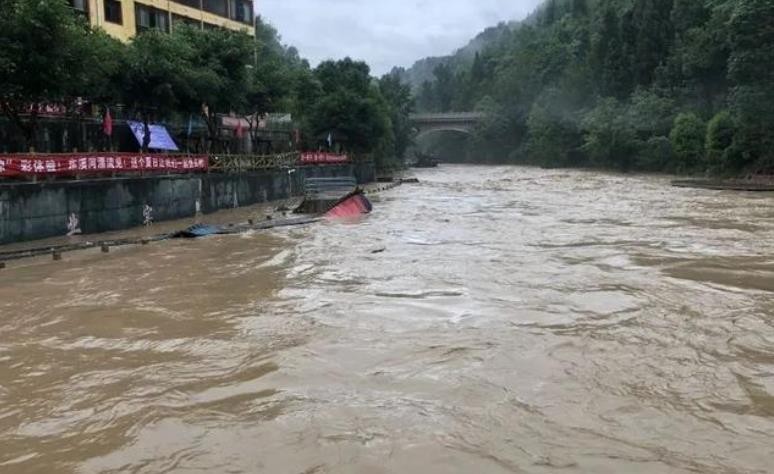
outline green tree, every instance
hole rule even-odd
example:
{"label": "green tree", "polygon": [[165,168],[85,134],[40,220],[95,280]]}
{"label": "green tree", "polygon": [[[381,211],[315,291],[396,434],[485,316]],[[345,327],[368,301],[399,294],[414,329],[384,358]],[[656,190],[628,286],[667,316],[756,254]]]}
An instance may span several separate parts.
{"label": "green tree", "polygon": [[471,79],[476,85],[485,79],[486,72],[484,68],[484,62],[478,50],[475,54],[473,62],[471,68]]}
{"label": "green tree", "polygon": [[572,14],[576,17],[583,17],[587,15],[589,11],[588,4],[587,0],[572,0]]}
{"label": "green tree", "polygon": [[662,171],[670,169],[673,157],[671,143],[669,138],[665,136],[655,136],[647,139],[644,143],[640,143],[639,149],[637,157],[636,167],[641,170],[650,171]]}
{"label": "green tree", "polygon": [[721,111],[712,118],[707,126],[706,149],[706,156],[712,166],[717,169],[722,169],[726,167],[726,163],[723,162],[726,156],[726,152],[731,146],[733,142],[735,130],[734,124],[731,115],[728,111]]}
{"label": "green tree", "polygon": [[559,92],[555,89],[550,89],[533,105],[527,120],[528,131],[526,148],[529,160],[544,167],[562,167],[583,165],[582,158],[578,151],[581,145],[582,137],[578,129],[577,120],[564,109]]}
{"label": "green tree", "polygon": [[295,66],[287,56],[284,48],[280,43],[277,31],[258,16],[255,27],[256,35],[253,45],[253,54],[247,66],[249,70],[246,111],[258,115],[276,111],[284,108],[287,110],[290,106],[290,97],[293,91],[293,67]]}
{"label": "green tree", "polygon": [[417,107],[420,112],[434,112],[439,109],[435,95],[435,89],[433,83],[429,80],[424,82],[420,85],[420,89],[416,99]]}
{"label": "green tree", "polygon": [[674,100],[670,98],[661,96],[651,90],[638,89],[630,98],[628,108],[622,112],[626,114],[626,118],[636,132],[639,138],[646,139],[650,137],[659,136],[667,137],[671,130],[674,120],[676,112],[676,105]]}
{"label": "green tree", "polygon": [[[93,33],[82,19],[76,16],[64,0],[0,0],[0,79],[0,110],[23,134],[28,146],[33,146],[38,123],[39,105],[48,102],[56,102],[71,106],[77,97],[90,95],[90,86],[97,86],[99,77],[94,74],[109,65],[102,63],[95,67],[105,57],[98,57],[95,53],[102,52],[101,42],[105,40],[104,35]],[[99,84],[100,92],[104,93],[104,88]]]}
{"label": "green tree", "polygon": [[460,90],[456,88],[457,84],[455,81],[454,75],[450,67],[446,63],[441,63],[434,69],[433,73],[435,78],[434,85],[435,104],[438,112],[446,112],[451,111],[454,94]]}
{"label": "green tree", "polygon": [[196,53],[191,44],[186,43],[181,35],[170,35],[155,30],[151,30],[137,36],[129,45],[123,69],[121,88],[123,92],[123,101],[135,115],[141,119],[145,127],[144,139],[142,145],[143,150],[147,150],[150,142],[149,124],[151,120],[170,118],[175,112],[185,108],[184,101],[194,95],[194,90],[187,79],[196,74],[192,69],[191,57]]}
{"label": "green tree", "polygon": [[729,68],[729,77],[733,84],[731,110],[737,127],[731,161],[740,166],[751,164],[758,166],[770,167],[774,165],[774,50],[771,46],[774,42],[774,31],[771,20],[774,16],[774,3],[767,0],[738,0],[736,4],[729,24],[731,53]]}
{"label": "green tree", "polygon": [[291,69],[292,86],[290,111],[297,117],[303,121],[309,116],[312,105],[317,102],[323,93],[321,84],[308,64],[303,64],[299,67]]}
{"label": "green tree", "polygon": [[347,59],[339,61],[324,61],[315,70],[315,75],[321,86],[321,96],[311,107],[309,122],[311,132],[322,142],[330,132],[336,141],[343,142],[351,150],[358,153],[367,153],[373,151],[387,139],[391,129],[387,106],[377,87],[372,84],[368,64]]}
{"label": "green tree", "polygon": [[634,56],[631,60],[637,85],[646,86],[651,83],[658,66],[666,61],[670,53],[674,35],[674,31],[670,16],[674,0],[635,0],[633,11],[634,26],[636,30]]}
{"label": "green tree", "polygon": [[548,0],[544,5],[544,9],[542,15],[542,23],[549,26],[555,23],[559,18],[559,6],[557,0]]}
{"label": "green tree", "polygon": [[89,31],[88,40],[89,60],[93,61],[83,78],[85,82],[82,94],[90,100],[103,105],[110,105],[122,101],[121,82],[122,68],[125,64],[126,46],[118,40],[110,36],[101,29]]}
{"label": "green tree", "polygon": [[251,109],[247,102],[247,93],[250,89],[249,72],[248,66],[252,64],[255,51],[250,37],[245,33],[219,29],[201,30],[196,28],[184,27],[175,29],[170,36],[172,40],[184,44],[194,52],[186,58],[190,65],[185,75],[186,87],[178,91],[182,108],[189,113],[200,111],[207,125],[211,146],[215,144],[218,136],[219,127],[217,113],[244,112]]}
{"label": "green tree", "polygon": [[583,149],[589,158],[592,165],[603,167],[614,167],[629,171],[638,148],[635,130],[625,118],[625,106],[614,98],[609,98],[602,101],[583,118],[584,140]]}
{"label": "green tree", "polygon": [[700,27],[709,19],[710,13],[705,2],[700,0],[674,0],[672,10],[670,14],[670,19],[674,29],[678,36],[694,28]]}
{"label": "green tree", "polygon": [[608,7],[603,11],[600,23],[594,36],[591,60],[600,94],[604,96],[612,96],[623,99],[630,93],[632,80],[631,75],[631,68],[625,53],[625,44],[622,37],[620,20],[614,8]]}
{"label": "green tree", "polygon": [[507,156],[504,151],[508,149],[510,144],[504,142],[514,135],[519,134],[522,140],[526,130],[513,130],[507,113],[491,96],[485,96],[475,105],[475,111],[484,115],[473,131],[470,141],[470,149],[476,154],[475,159],[490,162],[503,161]]}
{"label": "green tree", "polygon": [[379,90],[387,105],[392,131],[392,144],[388,151],[389,157],[397,161],[402,159],[411,143],[412,126],[410,122],[409,117],[414,107],[414,102],[412,97],[410,88],[406,85],[402,83],[399,77],[393,74],[389,74],[382,77],[379,82]]}
{"label": "green tree", "polygon": [[678,160],[677,165],[679,171],[694,171],[700,168],[703,161],[705,150],[706,126],[696,114],[690,113],[682,113],[676,117],[673,128],[670,134],[670,140],[675,158]]}
{"label": "green tree", "polygon": [[[709,115],[719,108],[725,106],[729,89],[728,78],[728,63],[730,51],[728,26],[731,10],[727,4],[720,4],[711,10],[704,8],[697,11],[697,6],[702,7],[702,2],[693,2],[693,7],[682,6],[686,2],[677,1],[672,16],[676,22],[677,42],[670,58],[660,73],[668,71],[672,77],[665,78],[658,74],[657,81],[682,94],[687,106],[701,110],[703,114]],[[685,13],[677,13],[679,9],[686,9]]]}

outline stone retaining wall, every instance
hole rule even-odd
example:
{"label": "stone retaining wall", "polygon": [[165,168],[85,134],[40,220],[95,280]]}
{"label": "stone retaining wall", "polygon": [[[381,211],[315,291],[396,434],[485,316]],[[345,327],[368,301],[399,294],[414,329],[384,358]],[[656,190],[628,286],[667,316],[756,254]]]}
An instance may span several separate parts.
{"label": "stone retaining wall", "polygon": [[145,224],[146,218],[160,221],[191,217],[198,212],[209,213],[222,209],[250,205],[270,200],[284,199],[302,193],[304,180],[308,177],[320,177],[355,176],[361,184],[375,180],[373,166],[367,162],[357,164],[309,166],[297,167],[295,174],[284,170],[234,174],[198,174],[29,183],[0,182],[0,244],[4,244],[67,235],[75,221],[84,234],[125,229]]}

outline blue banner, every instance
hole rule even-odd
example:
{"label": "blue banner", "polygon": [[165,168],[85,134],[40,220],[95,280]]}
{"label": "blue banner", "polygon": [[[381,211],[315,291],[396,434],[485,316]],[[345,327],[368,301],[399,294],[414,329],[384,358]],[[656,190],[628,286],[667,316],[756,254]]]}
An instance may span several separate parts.
{"label": "blue banner", "polygon": [[[163,125],[151,124],[149,125],[151,137],[149,149],[168,151],[179,151],[179,149],[167,130]],[[144,127],[141,122],[131,121],[126,121],[141,148],[142,147],[144,135]]]}

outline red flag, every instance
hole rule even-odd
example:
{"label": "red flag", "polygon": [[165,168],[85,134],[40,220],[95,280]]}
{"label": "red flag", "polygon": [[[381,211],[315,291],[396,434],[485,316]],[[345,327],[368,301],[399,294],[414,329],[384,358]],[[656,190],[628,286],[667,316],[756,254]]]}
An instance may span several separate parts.
{"label": "red flag", "polygon": [[110,112],[109,108],[107,108],[105,115],[103,119],[103,130],[104,134],[108,136],[112,136],[113,130],[113,121]]}
{"label": "red flag", "polygon": [[238,120],[235,134],[236,138],[240,138],[239,139],[243,138],[244,133],[243,132],[242,120],[240,117]]}

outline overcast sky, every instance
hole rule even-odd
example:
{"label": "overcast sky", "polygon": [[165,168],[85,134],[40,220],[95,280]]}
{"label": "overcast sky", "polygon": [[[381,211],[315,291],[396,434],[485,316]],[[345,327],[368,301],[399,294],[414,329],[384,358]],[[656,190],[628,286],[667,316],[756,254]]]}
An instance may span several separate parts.
{"label": "overcast sky", "polygon": [[466,43],[485,28],[505,20],[522,19],[543,0],[256,0],[256,12],[278,29],[285,43],[297,47],[302,55],[315,65],[324,59],[350,57],[367,61],[371,66],[374,75],[386,74],[393,66],[409,66],[423,57],[449,54]]}

